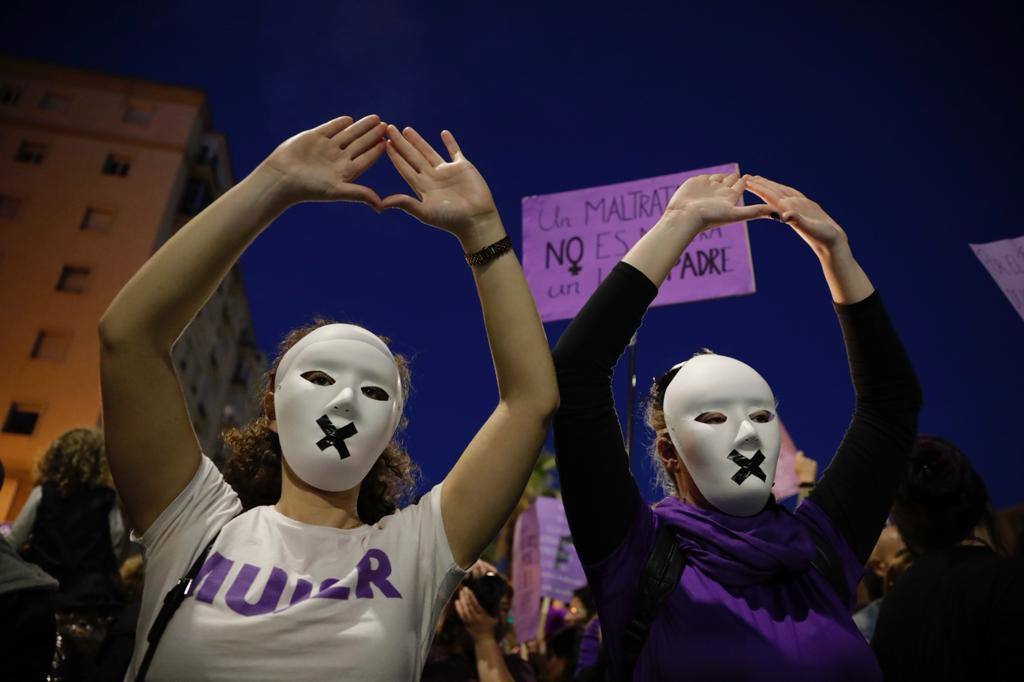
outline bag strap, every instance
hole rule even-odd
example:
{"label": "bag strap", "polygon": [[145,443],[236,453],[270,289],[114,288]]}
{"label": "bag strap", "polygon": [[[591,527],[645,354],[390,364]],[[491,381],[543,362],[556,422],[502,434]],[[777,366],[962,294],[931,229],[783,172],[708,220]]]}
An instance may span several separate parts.
{"label": "bag strap", "polygon": [[209,554],[220,532],[219,529],[188,570],[165,595],[162,606],[149,630],[147,637],[147,649],[136,676],[136,682],[144,682],[157,647],[169,622],[190,591],[194,580]]}
{"label": "bag strap", "polygon": [[811,535],[816,549],[815,556],[811,562],[812,567],[820,573],[829,583],[841,600],[844,607],[849,607],[851,595],[845,575],[838,557],[832,544],[810,524],[805,524]]}
{"label": "bag strap", "polygon": [[634,601],[632,615],[623,635],[623,659],[620,666],[620,680],[631,680],[635,666],[649,633],[650,626],[661,607],[678,584],[685,565],[685,556],[678,544],[674,532],[668,524],[660,524],[657,530],[654,544],[640,574],[637,596]]}

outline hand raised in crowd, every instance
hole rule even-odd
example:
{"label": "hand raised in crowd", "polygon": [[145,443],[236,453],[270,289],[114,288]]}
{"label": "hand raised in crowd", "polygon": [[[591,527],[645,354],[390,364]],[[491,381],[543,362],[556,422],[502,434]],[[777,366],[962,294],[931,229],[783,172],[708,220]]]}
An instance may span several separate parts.
{"label": "hand raised in crowd", "polygon": [[461,588],[454,601],[454,607],[465,628],[475,642],[490,639],[495,639],[495,630],[498,623],[498,618],[489,614],[481,605],[470,588]]}
{"label": "hand raised in crowd", "polygon": [[481,175],[474,166],[462,153],[453,135],[448,131],[442,131],[441,138],[452,160],[445,161],[424,138],[409,126],[402,131],[392,125],[387,128],[386,152],[396,169],[418,197],[402,194],[390,195],[383,200],[383,208],[399,208],[424,223],[454,234],[463,244],[466,251],[474,251],[503,237],[505,233],[497,219],[497,211],[489,188]]}
{"label": "hand raised in crowd", "polygon": [[374,190],[353,182],[380,158],[384,150],[385,125],[377,115],[368,115],[354,122],[352,116],[341,116],[290,138],[277,147],[261,165],[279,174],[284,184],[286,198],[292,203],[307,201],[351,201],[365,203],[377,210],[381,210],[381,199]]}
{"label": "hand raised in crowd", "polygon": [[697,221],[699,229],[703,230],[726,224],[768,216],[774,209],[763,204],[749,206],[738,205],[747,186],[747,177],[734,172],[730,174],[701,175],[689,178],[676,191],[670,200],[666,209],[664,218],[670,220],[676,217],[684,217]]}
{"label": "hand raised in crowd", "polygon": [[751,176],[747,183],[747,190],[759,197],[770,206],[778,219],[790,225],[813,250],[820,255],[847,243],[846,233],[818,204],[792,188],[759,176]]}

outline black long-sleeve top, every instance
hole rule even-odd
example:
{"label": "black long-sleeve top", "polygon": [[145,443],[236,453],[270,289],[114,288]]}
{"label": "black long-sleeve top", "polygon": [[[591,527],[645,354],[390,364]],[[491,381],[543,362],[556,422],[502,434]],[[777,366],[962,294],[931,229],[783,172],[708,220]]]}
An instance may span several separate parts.
{"label": "black long-sleeve top", "polygon": [[[612,370],[659,290],[642,272],[621,261],[608,275],[558,341],[553,352],[562,404],[554,420],[555,450],[564,504],[577,551],[584,564],[593,564],[610,555],[623,541],[632,522],[629,511],[636,509],[641,495],[631,474],[611,389]],[[856,304],[835,306],[846,346],[856,400],[853,418],[836,453],[810,498],[822,509],[861,562],[866,561],[885,522],[915,437],[921,394],[915,374],[877,293]]]}

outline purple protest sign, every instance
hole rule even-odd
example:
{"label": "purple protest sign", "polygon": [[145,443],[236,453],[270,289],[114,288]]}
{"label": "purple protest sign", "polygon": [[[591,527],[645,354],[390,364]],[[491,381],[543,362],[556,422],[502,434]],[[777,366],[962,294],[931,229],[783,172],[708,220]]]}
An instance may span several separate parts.
{"label": "purple protest sign", "polygon": [[536,638],[539,621],[540,598],[545,597],[568,602],[576,588],[586,584],[586,579],[574,546],[560,498],[541,496],[517,518],[514,535],[513,554],[513,585],[515,592],[512,607],[517,641],[521,642]]}
{"label": "purple protest sign", "polygon": [[575,549],[561,500],[550,497],[538,497],[534,503],[539,524],[539,539],[541,570],[541,595],[566,602],[572,598],[572,592],[587,582],[579,559]]}
{"label": "purple protest sign", "polygon": [[[542,320],[549,321],[574,317],[604,277],[639,238],[657,222],[676,189],[687,179],[696,175],[737,171],[736,163],[720,166],[567,192],[524,197],[522,201],[523,247],[523,269]],[[706,231],[696,238],[672,270],[652,305],[662,305],[753,293],[755,286],[746,223],[737,223]]]}
{"label": "purple protest sign", "polygon": [[540,581],[540,558],[538,521],[535,506],[531,506],[519,515],[516,521],[513,540],[512,580],[514,591],[512,611],[517,642],[522,642],[534,639],[539,622]]}
{"label": "purple protest sign", "polygon": [[1024,236],[1016,238],[1003,240],[982,244],[969,244],[971,248],[1004,293],[1020,316],[1024,319]]}

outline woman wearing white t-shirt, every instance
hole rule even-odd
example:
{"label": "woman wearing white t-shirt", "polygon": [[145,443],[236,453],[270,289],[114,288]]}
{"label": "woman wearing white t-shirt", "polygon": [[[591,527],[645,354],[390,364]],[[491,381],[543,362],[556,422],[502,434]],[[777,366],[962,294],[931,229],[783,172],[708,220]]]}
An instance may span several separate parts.
{"label": "woman wearing white t-shirt", "polygon": [[[104,418],[110,466],[133,528],[146,550],[147,574],[136,647],[127,679],[137,677],[163,597],[192,566],[199,569],[166,627],[147,672],[147,680],[410,680],[420,673],[438,614],[468,567],[504,521],[521,494],[557,403],[556,383],[542,326],[486,184],[446,130],[441,136],[452,160],[446,161],[412,129],[399,130],[370,115],[355,122],[347,115],[288,139],[242,181],[188,223],[147,262],[118,295],[100,322]],[[499,404],[441,483],[414,505],[391,513],[408,461],[392,442],[405,401],[404,366],[377,336],[355,325],[330,324],[290,335],[270,376],[262,424],[280,438],[269,457],[280,453],[280,497],[273,506],[257,506],[243,513],[238,496],[200,451],[170,358],[171,346],[246,247],[285,208],[301,201],[359,201],[377,209],[398,208],[459,239],[477,286],[498,383]],[[352,182],[385,152],[418,197],[394,195],[381,200],[372,190]],[[334,251],[323,256],[332,268],[339,265]]]}

